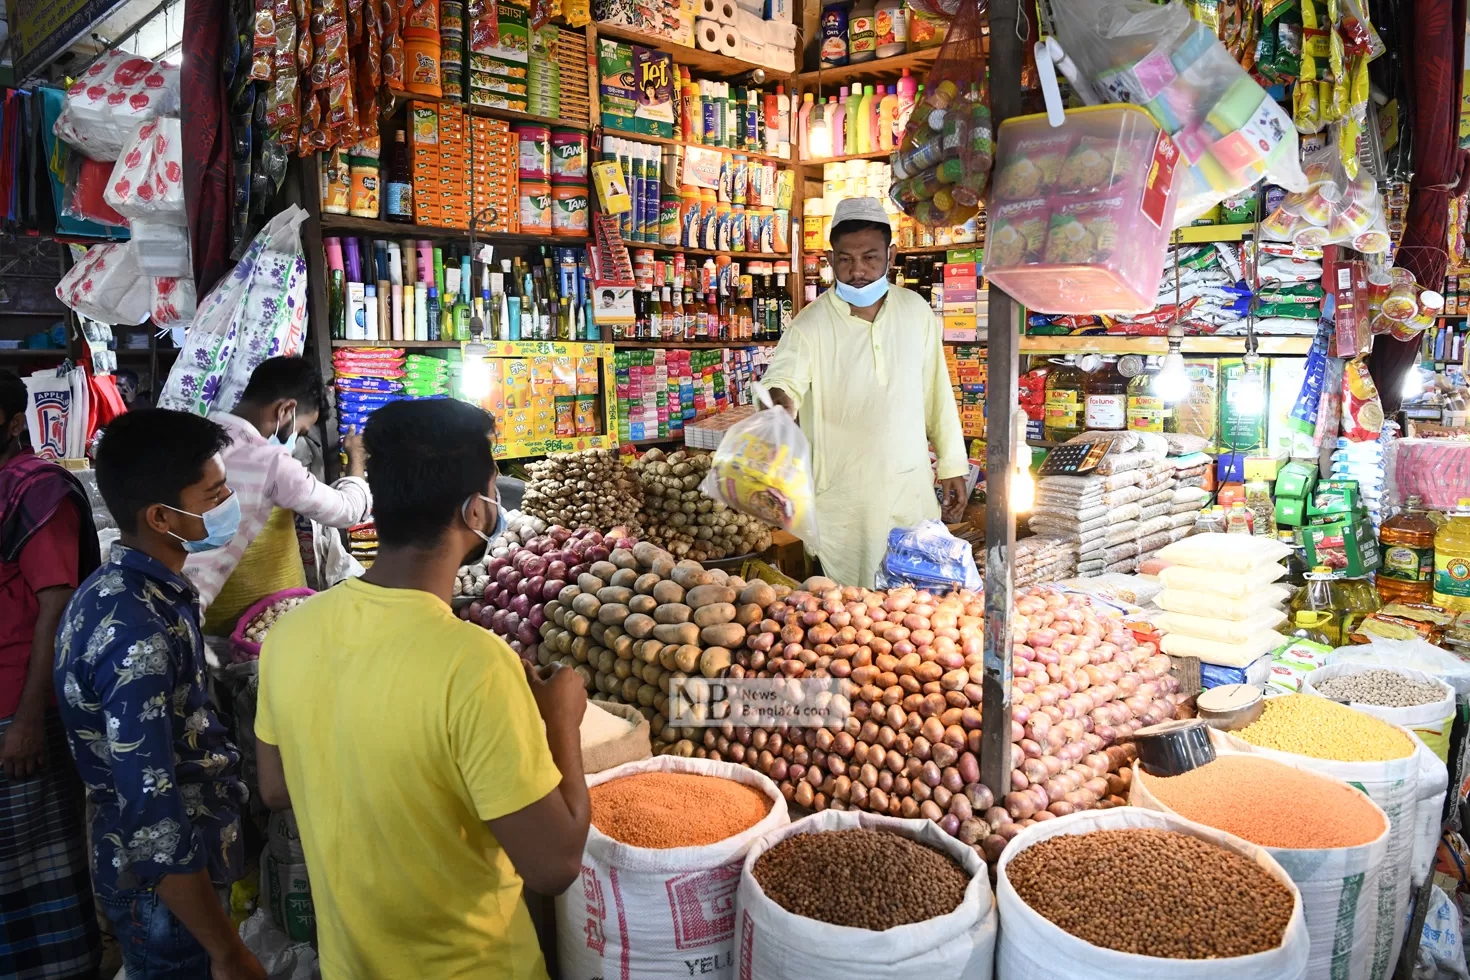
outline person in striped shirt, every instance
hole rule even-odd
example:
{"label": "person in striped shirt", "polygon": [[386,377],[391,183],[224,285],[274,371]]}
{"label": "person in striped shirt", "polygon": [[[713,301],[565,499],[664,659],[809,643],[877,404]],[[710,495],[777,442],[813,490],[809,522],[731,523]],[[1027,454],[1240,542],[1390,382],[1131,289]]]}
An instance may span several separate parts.
{"label": "person in striped shirt", "polygon": [[302,357],[276,357],[258,365],[233,413],[213,413],[209,418],[225,428],[231,440],[222,458],[242,508],[239,531],[226,547],[189,556],[183,573],[198,590],[205,611],[204,632],[213,635],[229,635],[241,615],[259,599],[283,589],[304,587],[307,583],[294,523],[296,514],[328,527],[346,528],[366,521],[371,513],[372,498],[365,478],[365,456],[360,435],[348,435],[344,444],[348,458],[346,475],[332,484],[322,483],[291,454],[298,437],[312,428],[329,409],[325,387],[313,365]]}

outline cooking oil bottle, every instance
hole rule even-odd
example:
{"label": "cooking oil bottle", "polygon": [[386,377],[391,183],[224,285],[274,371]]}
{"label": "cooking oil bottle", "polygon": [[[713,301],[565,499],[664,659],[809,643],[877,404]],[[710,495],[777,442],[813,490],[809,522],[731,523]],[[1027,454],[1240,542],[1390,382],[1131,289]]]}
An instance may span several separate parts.
{"label": "cooking oil bottle", "polygon": [[1053,442],[1063,442],[1082,433],[1085,428],[1083,385],[1084,373],[1076,364],[1074,358],[1068,357],[1061,361],[1053,361],[1045,380],[1044,425],[1043,439]]}
{"label": "cooking oil bottle", "polygon": [[1407,601],[1425,603],[1432,602],[1434,589],[1434,549],[1437,527],[1424,513],[1420,496],[1410,496],[1403,511],[1383,522],[1379,534],[1383,560],[1376,579],[1377,592],[1384,602]]}
{"label": "cooking oil bottle", "polygon": [[1298,588],[1305,584],[1305,577],[1309,569],[1304,558],[1304,549],[1297,533],[1290,530],[1278,530],[1277,537],[1281,543],[1292,548],[1291,552],[1285,560],[1287,573],[1280,584]]}
{"label": "cooking oil bottle", "polygon": [[1328,567],[1319,565],[1305,575],[1305,584],[1294,595],[1289,605],[1289,611],[1294,623],[1300,613],[1308,613],[1311,627],[1324,636],[1330,645],[1339,646],[1343,644],[1342,618],[1348,604],[1346,594]]}
{"label": "cooking oil bottle", "polygon": [[1449,513],[1449,521],[1439,528],[1434,538],[1434,572],[1432,596],[1433,603],[1453,612],[1470,609],[1470,498],[1461,498],[1456,508]]}
{"label": "cooking oil bottle", "polygon": [[1292,638],[1303,639],[1330,646],[1335,645],[1321,626],[1331,621],[1333,615],[1329,612],[1324,612],[1304,609],[1296,612],[1291,622],[1287,635]]}
{"label": "cooking oil bottle", "polygon": [[1357,629],[1358,624],[1369,615],[1379,610],[1383,606],[1379,594],[1366,576],[1337,578],[1332,585],[1341,604],[1340,622],[1339,626],[1341,638],[1340,643],[1346,645],[1354,642],[1350,637]]}

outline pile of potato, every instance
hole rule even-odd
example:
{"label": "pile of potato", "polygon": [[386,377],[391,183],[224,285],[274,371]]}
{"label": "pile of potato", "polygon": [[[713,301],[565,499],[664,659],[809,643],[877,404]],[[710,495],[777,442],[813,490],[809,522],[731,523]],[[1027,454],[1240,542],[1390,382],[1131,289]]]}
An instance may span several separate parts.
{"label": "pile of potato", "polygon": [[588,527],[602,529],[625,526],[638,538],[636,520],[642,497],[638,482],[615,454],[602,449],[556,454],[527,466],[528,479],[522,501],[522,511],[550,524],[571,528]]}
{"label": "pile of potato", "polygon": [[652,449],[631,465],[642,486],[643,504],[639,517],[645,539],[666,548],[673,556],[701,562],[766,551],[771,542],[771,528],[757,518],[737,512],[707,496],[698,488],[710,469],[711,454],[680,451],[668,455],[657,449]]}
{"label": "pile of potato", "polygon": [[716,757],[699,741],[718,730],[669,725],[665,713],[672,681],[702,680],[682,686],[694,703],[691,712],[697,718],[722,717],[723,697],[719,684],[702,684],[724,677],[747,639],[747,627],[760,621],[765,613],[758,599],[773,597],[769,585],[747,583],[720,570],[707,570],[693,560],[676,561],[670,553],[644,541],[629,548],[614,549],[605,561],[594,562],[545,607],[546,621],[540,628],[539,663],[561,663],[579,672],[594,699],[634,705],[649,719],[656,752]]}

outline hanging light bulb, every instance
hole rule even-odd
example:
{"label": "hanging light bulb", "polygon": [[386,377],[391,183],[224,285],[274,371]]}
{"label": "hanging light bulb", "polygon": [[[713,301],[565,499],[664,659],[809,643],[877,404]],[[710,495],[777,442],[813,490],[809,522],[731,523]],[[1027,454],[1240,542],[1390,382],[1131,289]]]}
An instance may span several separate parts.
{"label": "hanging light bulb", "polygon": [[1262,414],[1266,400],[1264,374],[1261,368],[1259,356],[1253,351],[1247,351],[1244,357],[1244,370],[1241,376],[1231,385],[1229,399],[1231,404],[1241,416],[1258,416]]}
{"label": "hanging light bulb", "polygon": [[809,118],[809,131],[808,135],[810,155],[812,159],[826,158],[832,156],[832,137],[823,106],[819,103],[813,109]]}
{"label": "hanging light bulb", "polygon": [[1026,440],[1026,414],[1017,409],[1015,413],[1015,423],[1013,449],[1015,463],[1010,474],[1008,490],[1009,509],[1012,514],[1027,514],[1033,509],[1035,501],[1035,483],[1030,470],[1032,455],[1032,449]]}
{"label": "hanging light bulb", "polygon": [[1162,366],[1154,381],[1155,390],[1160,398],[1166,403],[1176,403],[1185,399],[1190,392],[1190,381],[1186,372],[1182,354],[1175,348],[1164,356]]}
{"label": "hanging light bulb", "polygon": [[466,399],[477,404],[481,403],[490,393],[490,375],[487,360],[489,348],[479,341],[479,333],[472,332],[473,340],[465,345],[463,352],[461,380],[461,387]]}

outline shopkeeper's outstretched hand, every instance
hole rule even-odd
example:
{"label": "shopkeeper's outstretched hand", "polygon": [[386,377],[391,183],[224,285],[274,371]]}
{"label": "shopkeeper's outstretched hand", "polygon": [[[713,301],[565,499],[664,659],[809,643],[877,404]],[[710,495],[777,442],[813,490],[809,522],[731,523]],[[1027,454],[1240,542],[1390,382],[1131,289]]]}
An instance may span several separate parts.
{"label": "shopkeeper's outstretched hand", "polygon": [[556,665],[545,668],[538,668],[526,661],[522,661],[526,676],[542,718],[548,728],[559,726],[574,733],[578,731],[587,706],[587,695],[582,679],[574,670]]}

